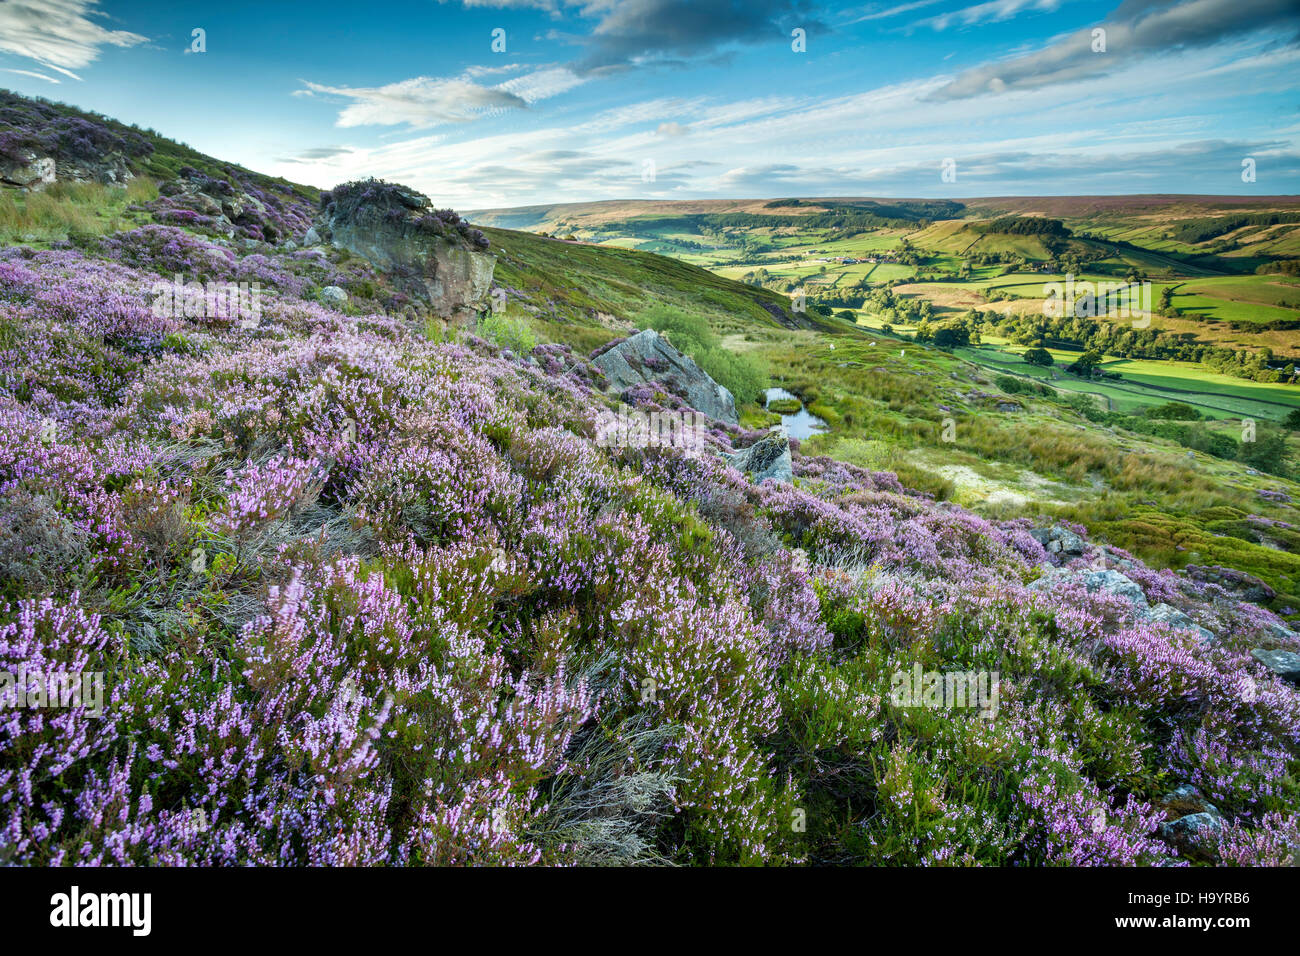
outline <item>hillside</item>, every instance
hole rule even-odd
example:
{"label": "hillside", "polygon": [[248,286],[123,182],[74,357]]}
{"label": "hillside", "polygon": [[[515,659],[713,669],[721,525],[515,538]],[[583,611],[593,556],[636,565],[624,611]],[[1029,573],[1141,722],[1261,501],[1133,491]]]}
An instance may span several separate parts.
{"label": "hillside", "polygon": [[[16,708],[0,727],[0,861],[7,864],[398,865],[489,864],[1288,865],[1300,850],[1300,633],[1300,510],[1283,431],[1259,422],[1271,458],[1231,437],[1241,422],[1110,410],[1033,375],[999,375],[964,352],[878,330],[815,299],[805,311],[780,290],[647,252],[473,225],[404,188],[364,181],[320,196],[140,134],[153,149],[122,152],[115,181],[70,182],[0,195],[6,220],[0,274],[0,671],[99,674],[101,695],[58,712]],[[374,195],[407,203],[372,217],[404,240],[461,244],[494,261],[492,300],[470,328],[445,327],[391,273],[326,238],[344,197],[364,211]],[[718,377],[735,375],[739,424],[707,420],[692,443],[609,440],[612,416],[696,420],[657,366],[637,386],[612,390],[600,359],[641,326],[655,328]],[[795,212],[902,236],[928,229],[942,201],[840,202]],[[78,147],[35,137],[53,109],[8,99],[5,117],[16,168],[47,154],[75,172]],[[199,296],[159,299],[178,274],[185,282],[258,285],[230,309]],[[789,449],[789,474],[757,483],[744,462],[765,442]],[[822,429],[784,444],[767,427],[807,412]],[[81,113],[95,142],[128,129]],[[764,407],[769,385],[788,391],[790,415]]]}

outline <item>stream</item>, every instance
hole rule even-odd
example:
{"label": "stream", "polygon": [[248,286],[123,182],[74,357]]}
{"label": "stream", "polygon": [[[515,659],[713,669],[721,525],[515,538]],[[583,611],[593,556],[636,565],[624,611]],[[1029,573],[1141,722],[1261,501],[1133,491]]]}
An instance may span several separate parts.
{"label": "stream", "polygon": [[[803,441],[813,435],[828,431],[825,421],[809,413],[800,400],[800,410],[795,414],[781,414],[782,423],[790,437]],[[765,408],[774,400],[789,399],[799,400],[797,396],[780,387],[767,388],[765,395]]]}

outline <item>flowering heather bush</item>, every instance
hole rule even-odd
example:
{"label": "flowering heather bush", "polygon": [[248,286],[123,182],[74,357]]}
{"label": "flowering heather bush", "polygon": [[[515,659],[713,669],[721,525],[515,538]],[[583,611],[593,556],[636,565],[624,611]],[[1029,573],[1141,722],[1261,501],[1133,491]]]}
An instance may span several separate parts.
{"label": "flowering heather bush", "polygon": [[[1025,521],[990,521],[906,490],[895,476],[820,458],[795,457],[796,484],[753,486],[712,452],[755,438],[734,427],[710,430],[708,452],[598,447],[601,375],[584,359],[555,344],[513,360],[478,338],[437,345],[384,314],[344,315],[313,300],[315,287],[334,275],[377,281],[314,251],[248,254],[157,224],[74,248],[0,253],[0,669],[102,671],[104,710],[0,708],[0,862],[29,864],[552,864],[597,862],[1176,865],[1190,861],[1161,835],[1174,787],[1193,785],[1223,817],[1205,853],[1224,865],[1287,864],[1299,849],[1300,695],[1249,656],[1247,638],[1288,641],[1271,613],[1236,600],[1221,586],[1145,569],[1128,554],[1096,545],[1069,562],[1046,552]],[[149,288],[176,273],[198,280],[262,282],[266,290],[261,323],[152,315]],[[893,676],[915,670],[998,672],[996,713],[906,705],[890,696]],[[1151,604],[1166,603],[1221,639],[1140,615],[1131,601],[1083,585],[1080,571],[1120,567]],[[644,409],[677,407],[652,384],[625,397]],[[429,213],[454,231],[459,217]]]}
{"label": "flowering heather bush", "polygon": [[0,90],[0,157],[17,160],[25,149],[34,149],[46,154],[74,161],[97,161],[107,154],[119,153],[132,158],[148,157],[153,151],[153,144],[145,137],[128,130],[115,131],[108,123],[81,116],[71,115],[51,105],[32,100]]}
{"label": "flowering heather bush", "polygon": [[320,194],[320,207],[327,217],[362,223],[383,223],[390,226],[404,224],[419,233],[458,239],[485,250],[491,243],[480,230],[474,229],[452,209],[434,209],[428,197],[408,187],[371,178],[344,183]]}

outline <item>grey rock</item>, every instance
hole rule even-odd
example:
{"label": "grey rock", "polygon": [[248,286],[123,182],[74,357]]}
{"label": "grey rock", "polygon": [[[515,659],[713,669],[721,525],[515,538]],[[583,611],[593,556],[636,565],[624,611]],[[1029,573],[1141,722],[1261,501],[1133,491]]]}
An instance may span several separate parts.
{"label": "grey rock", "polygon": [[1033,529],[1029,532],[1032,537],[1045,547],[1050,553],[1077,556],[1083,555],[1086,549],[1086,543],[1081,536],[1060,525],[1049,528],[1043,528]]}
{"label": "grey rock", "polygon": [[297,243],[291,239],[284,241],[281,247],[285,251],[296,251],[298,247]]}
{"label": "grey rock", "polygon": [[1210,862],[1216,858],[1219,839],[1223,826],[1222,816],[1216,810],[1189,814],[1159,825],[1158,831],[1160,836],[1183,855],[1196,860]]}
{"label": "grey rock", "polygon": [[431,205],[425,196],[400,186],[401,206],[362,205],[343,214],[334,212],[315,223],[318,235],[327,236],[332,244],[362,256],[383,273],[403,292],[455,327],[468,327],[476,321],[479,313],[486,310],[497,256],[452,234],[437,234],[421,229],[419,222]]}
{"label": "grey rock", "polygon": [[124,185],[133,178],[126,158],[119,153],[107,152],[97,154],[94,159],[76,159],[63,155],[47,155],[35,149],[24,149],[15,156],[0,159],[0,183],[38,191],[55,182],[95,182],[107,185]]}
{"label": "grey rock", "polygon": [[1294,652],[1282,650],[1267,650],[1259,648],[1251,649],[1251,656],[1268,669],[1281,678],[1293,684],[1300,685],[1300,655]]}
{"label": "grey rock", "polygon": [[1081,579],[1088,592],[1103,590],[1124,598],[1140,609],[1148,609],[1148,602],[1142,589],[1138,584],[1119,572],[1111,569],[1086,572]]}
{"label": "grey rock", "polygon": [[320,300],[324,303],[332,306],[339,307],[345,305],[348,301],[348,296],[345,290],[336,286],[326,286],[321,289],[319,295]]}
{"label": "grey rock", "polygon": [[1199,813],[1208,813],[1212,815],[1219,815],[1218,809],[1207,801],[1199,789],[1190,784],[1184,783],[1160,798],[1159,805],[1165,809],[1179,816],[1191,815]]}
{"label": "grey rock", "polygon": [[632,336],[597,356],[592,362],[603,371],[610,386],[618,392],[649,381],[659,381],[697,410],[715,419],[732,424],[738,424],[734,398],[726,388],[718,384],[691,359],[675,348],[655,330],[647,329]]}
{"label": "grey rock", "polygon": [[303,237],[302,244],[306,247],[318,245],[321,243],[321,239],[315,227],[311,226],[306,232]]}
{"label": "grey rock", "polygon": [[0,182],[29,189],[37,189],[56,181],[56,163],[52,157],[40,156],[29,152],[20,160],[8,162],[0,162]]}
{"label": "grey rock", "polygon": [[733,454],[724,456],[734,468],[750,477],[756,485],[768,479],[788,484],[793,482],[791,454],[788,435],[782,430],[768,435],[746,448]]}
{"label": "grey rock", "polygon": [[1234,569],[1217,566],[1202,566],[1190,564],[1185,567],[1184,571],[1191,579],[1220,586],[1241,600],[1257,603],[1267,603],[1277,596],[1275,590],[1261,579],[1246,573]]}
{"label": "grey rock", "polygon": [[1168,604],[1160,603],[1148,609],[1143,616],[1148,620],[1165,624],[1172,627],[1189,630],[1197,632],[1203,642],[1211,642],[1217,639],[1214,633],[1199,625],[1189,616]]}

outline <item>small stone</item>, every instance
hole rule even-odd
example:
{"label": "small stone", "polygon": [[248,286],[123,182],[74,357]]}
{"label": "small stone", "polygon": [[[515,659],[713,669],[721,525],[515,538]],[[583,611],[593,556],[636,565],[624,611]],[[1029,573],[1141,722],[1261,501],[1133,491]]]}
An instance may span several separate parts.
{"label": "small stone", "polygon": [[343,289],[337,286],[326,286],[321,289],[319,295],[320,300],[325,304],[337,307],[344,305],[348,302],[348,295]]}

